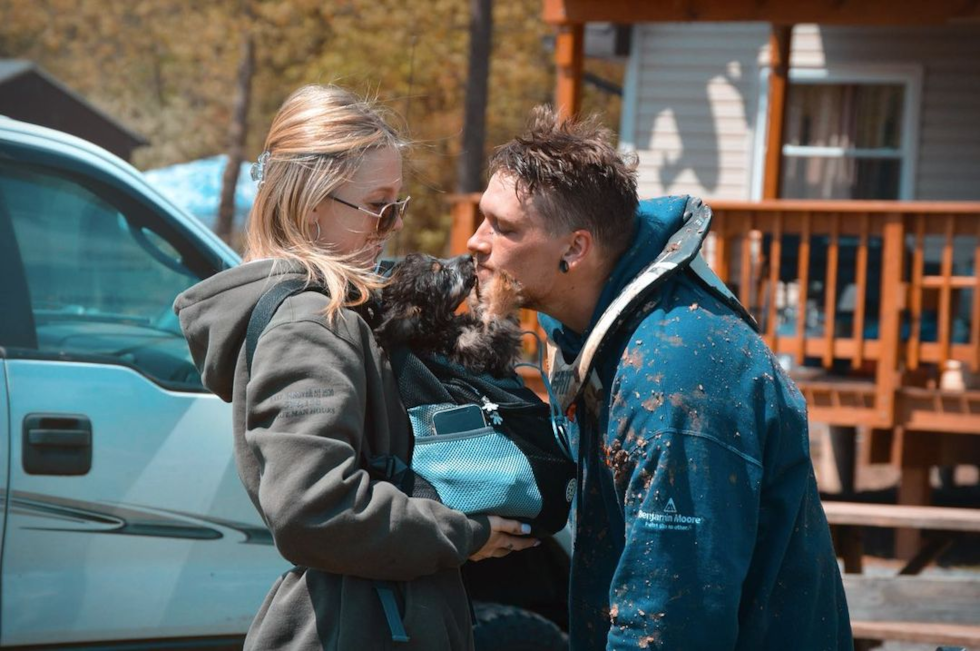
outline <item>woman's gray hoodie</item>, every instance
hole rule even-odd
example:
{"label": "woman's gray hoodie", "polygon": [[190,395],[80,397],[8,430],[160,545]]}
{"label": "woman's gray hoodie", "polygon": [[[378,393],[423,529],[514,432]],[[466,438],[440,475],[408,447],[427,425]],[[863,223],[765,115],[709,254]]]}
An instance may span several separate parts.
{"label": "woman's gray hoodie", "polygon": [[343,309],[331,323],[322,315],[328,299],[315,291],[298,294],[284,301],[258,341],[250,379],[243,358],[247,323],[258,298],[278,279],[298,276],[295,272],[272,276],[273,261],[256,261],[219,273],[178,295],[174,307],[205,385],[222,399],[233,403],[235,455],[238,471],[248,494],[271,531],[280,554],[297,566],[276,581],[249,631],[246,649],[387,649],[393,644],[372,579],[396,581],[403,601],[403,621],[412,642],[397,645],[398,649],[472,649],[469,608],[457,568],[489,539],[487,518],[469,517],[431,500],[410,498],[389,483],[372,480],[364,469],[367,459],[384,453],[409,458],[410,424],[398,397],[395,379],[366,322],[352,310]]}

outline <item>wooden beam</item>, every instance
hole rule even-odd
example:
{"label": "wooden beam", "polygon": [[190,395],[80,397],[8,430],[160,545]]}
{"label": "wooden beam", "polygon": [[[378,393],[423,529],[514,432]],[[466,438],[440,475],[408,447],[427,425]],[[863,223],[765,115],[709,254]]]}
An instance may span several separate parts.
{"label": "wooden beam", "polygon": [[768,286],[768,298],[763,304],[769,305],[765,320],[766,327],[765,332],[769,339],[768,344],[774,350],[778,347],[777,323],[778,317],[777,304],[782,252],[782,213],[776,213],[773,229],[769,256],[770,276]]}
{"label": "wooden beam", "polygon": [[968,508],[860,503],[827,500],[822,503],[829,525],[854,525],[872,527],[928,529],[946,531],[960,531],[980,533],[980,510]]}
{"label": "wooden beam", "polygon": [[[842,576],[847,594],[852,617],[859,620],[877,618],[881,621],[905,622],[968,623],[977,628],[977,618],[980,614],[980,581],[959,577],[928,578],[902,575],[897,577],[887,576]],[[856,597],[852,602],[851,595]]]}
{"label": "wooden beam", "polygon": [[938,327],[938,338],[940,346],[940,370],[943,370],[950,356],[951,333],[952,327],[952,287],[950,282],[952,277],[955,215],[950,214],[945,216],[944,221],[945,230],[943,248],[941,258],[941,273],[942,283],[940,287],[940,297],[938,314],[939,318]]}
{"label": "wooden beam", "polygon": [[[738,213],[749,211],[761,213],[781,212],[785,214],[804,211],[821,212],[859,213],[875,214],[876,219],[881,217],[878,213],[891,213],[937,215],[943,215],[953,213],[980,216],[980,201],[965,202],[921,201],[846,200],[787,199],[752,201],[725,199],[713,199],[711,205],[717,221],[721,212]],[[980,229],[969,230],[965,229],[959,234],[968,235],[980,233]],[[850,221],[845,216],[844,226]],[[787,228],[783,234],[792,232]],[[791,225],[788,220],[785,225]],[[721,214],[720,219],[726,218]]]}
{"label": "wooden beam", "polygon": [[780,194],[782,171],[782,155],[788,86],[788,78],[792,33],[792,25],[775,25],[771,27],[769,42],[770,58],[770,68],[767,119],[767,133],[763,189],[763,199],[778,199]]}
{"label": "wooden beam", "polygon": [[757,0],[586,0],[543,0],[543,16],[545,21],[555,25],[591,22],[610,22],[624,24],[648,22],[766,22],[784,24],[814,23],[830,25],[940,25],[959,22],[974,23],[980,20],[980,3],[961,0],[866,0],[844,2],[837,0],[797,0],[793,2],[761,2]]}
{"label": "wooden beam", "polygon": [[911,371],[918,369],[920,360],[921,326],[921,319],[923,303],[924,248],[925,216],[920,214],[916,216],[915,225],[915,246],[912,259],[910,300],[911,331],[908,344],[907,359],[908,367]]}
{"label": "wooden beam", "polygon": [[901,214],[886,214],[884,220],[882,249],[883,267],[881,274],[881,293],[879,327],[879,337],[881,352],[876,373],[876,407],[881,418],[894,423],[896,390],[899,382],[899,351],[900,345],[901,311],[905,308],[901,296],[905,290],[903,282],[903,268],[905,239],[903,218]]}
{"label": "wooden beam", "polygon": [[807,309],[809,292],[809,277],[811,242],[810,237],[810,230],[811,218],[810,213],[806,211],[803,215],[803,226],[798,253],[798,299],[796,323],[797,333],[797,340],[802,344],[797,352],[796,363],[801,366],[805,363],[805,357]]}
{"label": "wooden beam", "polygon": [[976,282],[972,293],[973,305],[971,321],[971,327],[970,344],[973,348],[973,352],[969,362],[971,371],[976,373],[980,371],[980,219],[975,225],[976,232],[974,262],[974,276]]}
{"label": "wooden beam", "polygon": [[828,369],[832,368],[835,355],[834,351],[836,318],[839,251],[840,216],[835,214],[832,218],[831,226],[830,241],[828,249],[826,266],[824,336],[827,347],[823,356],[822,364],[824,368]]}
{"label": "wooden beam", "polygon": [[555,106],[560,114],[566,116],[576,116],[581,110],[581,94],[584,54],[584,24],[560,25],[557,29],[555,49],[556,77]]}
{"label": "wooden beam", "polygon": [[854,322],[852,336],[858,346],[852,358],[852,368],[860,370],[865,358],[865,347],[864,336],[867,288],[868,264],[869,223],[870,219],[868,214],[859,215],[860,231],[856,262],[856,302],[854,312]]}
{"label": "wooden beam", "polygon": [[[901,473],[899,480],[897,499],[899,505],[919,506],[931,503],[932,492],[929,475],[929,455],[934,452],[932,444],[928,436],[920,432],[910,432],[903,425],[895,428],[897,439],[901,440],[901,454],[895,456],[900,462]],[[895,557],[904,560],[913,558],[921,545],[921,532],[919,528],[899,527],[895,534]]]}
{"label": "wooden beam", "polygon": [[868,621],[854,619],[851,623],[853,637],[857,639],[908,641],[909,642],[926,642],[932,645],[975,646],[980,640],[980,626],[931,622]]}

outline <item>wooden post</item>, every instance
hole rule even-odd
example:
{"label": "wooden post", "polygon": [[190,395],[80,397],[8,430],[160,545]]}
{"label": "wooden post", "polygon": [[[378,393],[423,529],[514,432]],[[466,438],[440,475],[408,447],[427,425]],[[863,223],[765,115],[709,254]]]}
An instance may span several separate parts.
{"label": "wooden post", "polygon": [[824,368],[831,369],[835,358],[835,326],[837,299],[839,248],[840,214],[831,214],[830,241],[827,253],[825,295],[824,341],[826,346],[822,362]]}
{"label": "wooden post", "polygon": [[450,233],[448,255],[453,256],[467,253],[467,241],[476,231],[480,224],[481,218],[478,208],[480,197],[479,193],[473,194],[460,194],[450,196],[452,221]]}
{"label": "wooden post", "polygon": [[809,277],[811,242],[812,214],[808,211],[801,214],[803,218],[798,260],[798,271],[797,275],[799,284],[798,303],[796,327],[796,333],[798,344],[796,356],[796,363],[801,366],[804,364],[806,355],[806,332],[807,308],[809,293]]}
{"label": "wooden post", "polygon": [[783,146],[789,66],[792,35],[792,25],[777,25],[773,24],[769,40],[770,52],[770,68],[767,122],[767,133],[763,190],[763,199],[775,199],[780,197],[782,169],[782,146]]}
{"label": "wooden post", "polygon": [[903,215],[896,213],[886,214],[883,232],[880,316],[879,336],[880,352],[877,364],[875,408],[876,427],[890,427],[894,425],[896,416],[895,399],[900,371],[899,367],[901,312],[904,308],[905,288],[903,281],[904,239],[905,235]]}
{"label": "wooden post", "polygon": [[[900,505],[928,505],[931,500],[931,489],[929,475],[931,450],[928,434],[923,432],[909,432],[903,427],[895,427],[895,436],[902,438],[902,450],[900,459],[901,471],[896,502]],[[904,560],[908,560],[914,557],[919,550],[921,543],[921,532],[916,529],[897,528],[895,534],[895,557]]]}
{"label": "wooden post", "polygon": [[556,78],[555,107],[561,115],[572,117],[577,115],[581,108],[581,93],[584,53],[584,25],[580,23],[558,25],[555,46]]}
{"label": "wooden post", "polygon": [[980,372],[980,219],[978,219],[976,225],[976,232],[974,262],[974,275],[975,283],[973,289],[973,306],[971,322],[971,332],[970,341],[973,348],[973,355],[970,361],[970,369],[975,373]]}
{"label": "wooden post", "polygon": [[940,291],[938,317],[939,367],[941,371],[945,368],[946,362],[950,359],[952,307],[952,289],[953,251],[955,228],[955,215],[945,215],[944,240],[941,262],[942,285]]}
{"label": "wooden post", "polygon": [[841,496],[846,499],[852,497],[855,491],[856,479],[856,461],[857,427],[830,425],[829,430],[829,436],[830,446],[839,483]]}

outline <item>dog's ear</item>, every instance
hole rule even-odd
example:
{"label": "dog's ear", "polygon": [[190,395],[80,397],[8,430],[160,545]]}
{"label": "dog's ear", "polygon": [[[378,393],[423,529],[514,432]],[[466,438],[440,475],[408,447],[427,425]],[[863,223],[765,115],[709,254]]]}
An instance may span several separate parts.
{"label": "dog's ear", "polygon": [[408,341],[414,338],[418,332],[421,315],[421,308],[417,306],[411,306],[402,311],[387,315],[384,320],[377,329],[377,336],[389,345]]}

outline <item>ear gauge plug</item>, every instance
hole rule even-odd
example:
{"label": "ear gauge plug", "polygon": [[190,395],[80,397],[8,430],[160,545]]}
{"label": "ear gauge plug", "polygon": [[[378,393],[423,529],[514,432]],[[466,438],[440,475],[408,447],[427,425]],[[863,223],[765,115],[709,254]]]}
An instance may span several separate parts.
{"label": "ear gauge plug", "polygon": [[559,263],[559,269],[561,273],[568,273],[569,269],[569,266],[567,261],[563,258],[562,258]]}

